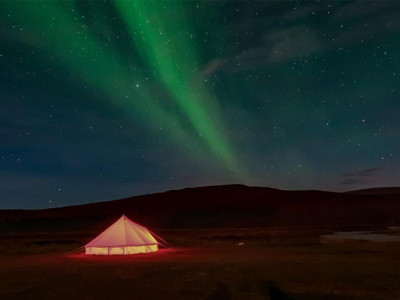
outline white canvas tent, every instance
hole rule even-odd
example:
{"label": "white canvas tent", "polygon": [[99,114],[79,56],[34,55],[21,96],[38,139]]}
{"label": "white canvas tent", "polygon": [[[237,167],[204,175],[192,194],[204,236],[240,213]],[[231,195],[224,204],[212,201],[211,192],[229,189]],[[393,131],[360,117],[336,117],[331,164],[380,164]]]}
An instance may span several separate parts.
{"label": "white canvas tent", "polygon": [[92,255],[123,255],[143,253],[148,253],[158,251],[158,242],[152,235],[148,229],[132,221],[124,215],[107,229],[85,246],[85,254]]}

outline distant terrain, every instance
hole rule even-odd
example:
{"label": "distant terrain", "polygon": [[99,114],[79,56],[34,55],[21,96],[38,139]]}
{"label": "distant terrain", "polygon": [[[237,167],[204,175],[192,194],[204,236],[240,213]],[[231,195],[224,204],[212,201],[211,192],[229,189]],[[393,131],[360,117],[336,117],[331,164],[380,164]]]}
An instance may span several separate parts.
{"label": "distant terrain", "polygon": [[278,227],[359,227],[396,225],[400,223],[400,188],[377,188],[340,193],[321,191],[289,191],[263,187],[250,187],[242,185],[225,185],[182,189],[153,194],[132,197],[124,199],[83,205],[39,210],[0,210],[0,232],[9,233],[32,231],[39,232],[47,232],[96,231],[113,221],[121,215],[125,214],[137,222],[156,229],[201,228],[263,227],[267,226]]}

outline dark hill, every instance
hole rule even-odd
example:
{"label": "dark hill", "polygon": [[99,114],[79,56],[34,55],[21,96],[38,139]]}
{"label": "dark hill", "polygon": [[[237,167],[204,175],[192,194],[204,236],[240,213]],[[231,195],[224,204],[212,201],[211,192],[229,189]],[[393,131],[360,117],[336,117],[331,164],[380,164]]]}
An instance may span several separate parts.
{"label": "dark hill", "polygon": [[0,231],[7,233],[25,231],[45,232],[52,231],[86,231],[96,230],[113,221],[124,213],[135,221],[151,228],[200,228],[233,227],[278,226],[298,227],[365,226],[385,225],[400,223],[400,199],[392,195],[379,194],[339,193],[319,191],[288,191],[262,187],[251,187],[240,185],[227,185],[182,189],[106,202],[41,210],[6,210],[0,211]]}
{"label": "dark hill", "polygon": [[396,196],[400,195],[400,187],[381,187],[377,188],[373,188],[358,190],[346,192],[350,194],[367,195],[378,195],[383,196],[381,195],[388,196]]}

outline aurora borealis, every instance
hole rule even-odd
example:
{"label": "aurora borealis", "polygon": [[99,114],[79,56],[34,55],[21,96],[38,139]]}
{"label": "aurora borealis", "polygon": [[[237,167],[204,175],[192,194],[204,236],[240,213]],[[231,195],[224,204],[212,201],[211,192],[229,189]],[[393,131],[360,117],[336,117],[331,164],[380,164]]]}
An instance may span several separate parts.
{"label": "aurora borealis", "polygon": [[0,3],[0,65],[1,121],[0,172],[1,208],[40,208],[107,200],[189,186],[236,183],[291,189],[322,189],[339,191],[369,187],[398,185],[400,142],[400,5],[394,1],[236,1],[72,1],[4,1]]}

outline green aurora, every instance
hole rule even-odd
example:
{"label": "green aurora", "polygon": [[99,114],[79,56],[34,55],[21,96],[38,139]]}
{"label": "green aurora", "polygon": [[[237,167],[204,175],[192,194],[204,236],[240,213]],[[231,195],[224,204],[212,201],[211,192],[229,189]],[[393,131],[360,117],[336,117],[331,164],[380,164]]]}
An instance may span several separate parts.
{"label": "green aurora", "polygon": [[[146,121],[146,126],[154,133],[170,135],[177,147],[190,152],[194,159],[204,156],[212,155],[238,179],[245,180],[244,167],[240,165],[225,133],[223,117],[212,90],[205,85],[194,43],[190,25],[185,15],[183,3],[172,1],[166,7],[163,1],[116,1],[115,5],[119,12],[118,16],[124,20],[130,37],[135,46],[135,51],[126,51],[124,56],[113,45],[102,43],[88,21],[76,14],[76,2],[68,1],[45,1],[38,10],[38,3],[26,2],[17,7],[9,1],[8,6],[11,15],[18,16],[11,21],[17,21],[22,28],[29,28],[32,39],[50,55],[55,55],[62,61],[66,68],[82,81],[93,89],[102,89],[109,97],[113,104],[123,108],[133,118],[137,118],[138,114]],[[169,94],[170,103],[160,103],[152,91],[153,85],[146,84],[145,68],[152,70],[152,75],[160,78],[158,88],[165,88]],[[170,17],[173,12],[176,17],[171,25]],[[140,58],[135,54],[137,48]],[[41,34],[45,30],[47,34]]]}

